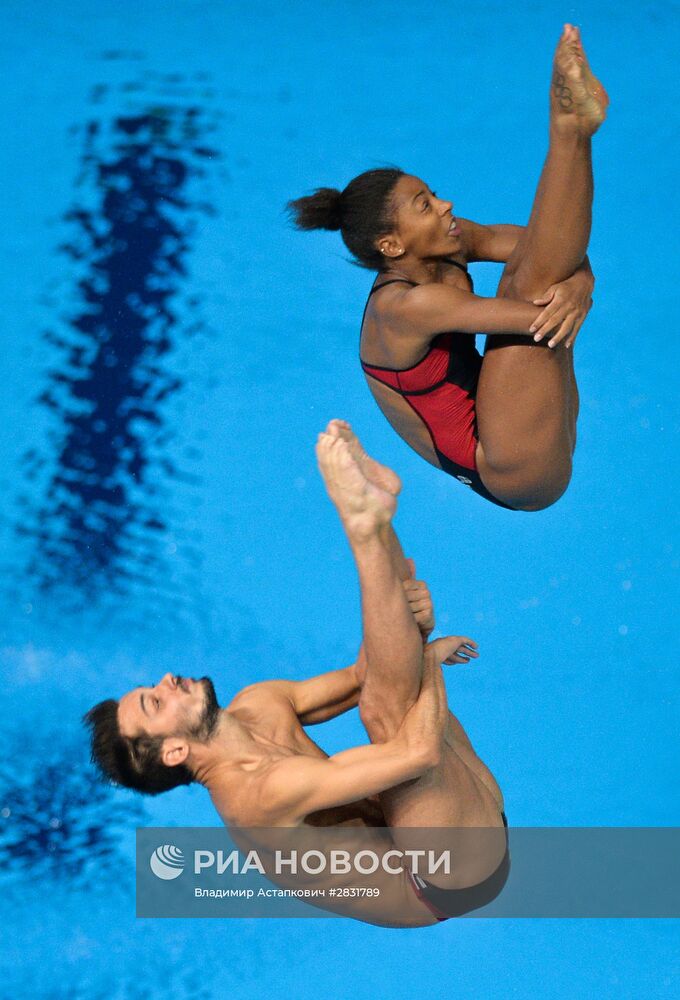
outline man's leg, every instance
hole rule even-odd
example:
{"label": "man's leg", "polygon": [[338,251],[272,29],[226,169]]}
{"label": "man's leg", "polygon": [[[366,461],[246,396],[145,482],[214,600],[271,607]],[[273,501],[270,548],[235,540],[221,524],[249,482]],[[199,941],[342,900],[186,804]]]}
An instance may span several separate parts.
{"label": "man's leg", "polygon": [[[447,658],[444,638],[424,648],[422,638],[408,603],[398,569],[403,558],[395,535],[389,531],[401,483],[392,471],[357,454],[360,445],[346,439],[352,430],[345,424],[345,435],[339,436],[337,427],[319,435],[317,457],[326,488],[338,511],[356,562],[361,590],[365,671],[359,706],[362,719],[372,742],[381,742],[393,736],[419,695],[424,669],[441,669],[435,660]],[[442,737],[441,762],[419,778],[384,791],[380,796],[383,813],[397,849],[433,849],[438,838],[425,831],[421,836],[421,828],[444,828],[447,850],[453,841],[457,862],[454,873],[432,875],[432,883],[442,888],[458,889],[479,884],[499,869],[507,847],[501,815],[502,797],[489,771],[481,775],[475,753],[450,720]]]}
{"label": "man's leg", "polygon": [[[319,434],[317,457],[327,490],[338,511],[356,563],[360,582],[365,663],[371,665],[364,675],[360,704],[362,719],[371,726],[371,738],[380,743],[399,728],[404,715],[417,699],[422,679],[423,655],[422,638],[408,603],[399,569],[409,572],[391,525],[400,486],[398,476],[374,462],[372,481],[367,478],[356,456],[356,445],[348,443],[349,427],[344,425],[346,433],[342,437],[336,432]],[[390,475],[381,480],[377,473],[383,470]]]}
{"label": "man's leg", "polygon": [[[392,494],[396,497],[401,489],[401,480],[392,470],[373,459],[366,453],[347,420],[334,419],[329,422],[326,433],[341,438],[347,443],[350,453],[357,463],[363,474],[375,485]],[[401,545],[391,522],[385,528],[384,539],[390,553],[395,571],[401,580],[405,581],[411,577],[411,569],[404,555]]]}
{"label": "man's leg", "polygon": [[[402,581],[411,573],[391,524],[401,483],[393,471],[369,458],[345,421],[332,421],[325,434],[320,434],[317,452],[321,473],[345,529],[357,565],[362,598],[363,638],[359,669],[362,688],[359,705],[362,721],[372,742],[383,742],[394,736],[420,692],[424,656],[446,658],[452,650],[446,650],[446,639],[438,640],[425,649],[421,635],[405,595]],[[444,736],[443,763],[437,773],[383,796],[389,825],[495,825],[502,805],[501,792],[488,769],[478,758],[459,722],[452,714]]]}

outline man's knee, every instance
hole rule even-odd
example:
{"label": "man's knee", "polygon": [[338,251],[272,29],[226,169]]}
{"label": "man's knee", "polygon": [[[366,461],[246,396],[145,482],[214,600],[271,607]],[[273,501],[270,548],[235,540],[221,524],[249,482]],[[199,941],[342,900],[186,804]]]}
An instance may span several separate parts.
{"label": "man's knee", "polygon": [[392,717],[385,706],[381,707],[370,699],[362,698],[359,703],[359,716],[372,743],[382,743],[394,737],[398,726],[395,727]]}
{"label": "man's knee", "polygon": [[361,701],[359,704],[359,713],[361,721],[371,742],[376,743],[386,742],[390,737],[389,731],[380,715],[373,707],[364,705]]}
{"label": "man's knee", "polygon": [[414,701],[400,701],[395,698],[390,698],[388,704],[387,699],[380,701],[370,697],[364,697],[363,692],[359,702],[359,712],[360,718],[371,741],[378,743],[394,738],[403,721],[404,717]]}

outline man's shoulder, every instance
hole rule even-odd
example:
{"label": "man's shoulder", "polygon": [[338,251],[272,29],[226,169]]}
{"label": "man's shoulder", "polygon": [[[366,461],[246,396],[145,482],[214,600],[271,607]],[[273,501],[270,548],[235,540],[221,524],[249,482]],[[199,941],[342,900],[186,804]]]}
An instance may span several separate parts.
{"label": "man's shoulder", "polygon": [[281,824],[287,825],[298,818],[291,796],[298,772],[305,770],[305,765],[296,754],[285,758],[268,760],[252,770],[243,767],[237,775],[232,775],[228,785],[212,787],[210,794],[215,808],[226,826],[238,828],[277,826]]}
{"label": "man's shoulder", "polygon": [[274,762],[269,759],[257,763],[254,767],[243,765],[230,769],[229,774],[220,777],[210,788],[210,794],[213,804],[225,825],[231,827],[268,826],[271,819],[264,792],[267,777]]}
{"label": "man's shoulder", "polygon": [[289,682],[274,680],[258,682],[248,685],[236,693],[227,707],[227,711],[235,711],[255,709],[259,706],[266,704],[270,707],[277,707],[293,711],[293,704],[288,689]]}

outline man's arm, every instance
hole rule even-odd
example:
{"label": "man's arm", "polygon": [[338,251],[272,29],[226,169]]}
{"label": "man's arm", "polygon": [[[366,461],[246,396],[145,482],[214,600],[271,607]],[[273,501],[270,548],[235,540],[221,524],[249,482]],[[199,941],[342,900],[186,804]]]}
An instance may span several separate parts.
{"label": "man's arm", "polygon": [[353,708],[358,704],[360,689],[354,663],[345,668],[324,673],[302,681],[276,680],[266,681],[247,687],[244,691],[266,690],[280,695],[290,702],[302,725],[311,725],[327,721]]}
{"label": "man's arm", "polygon": [[441,670],[433,656],[425,657],[421,689],[417,700],[407,713],[395,737],[384,743],[358,747],[343,751],[325,760],[304,756],[288,757],[276,762],[264,779],[260,791],[260,798],[270,811],[281,816],[300,818],[317,810],[345,804],[376,794],[418,777],[440,763],[443,730],[448,721],[448,708]]}
{"label": "man's arm", "polygon": [[362,746],[343,751],[325,760],[304,756],[287,757],[276,763],[262,783],[260,799],[272,813],[302,817],[317,810],[339,806],[371,796],[419,776],[438,763],[438,754],[425,744],[410,747],[405,741],[398,738],[389,742]]}

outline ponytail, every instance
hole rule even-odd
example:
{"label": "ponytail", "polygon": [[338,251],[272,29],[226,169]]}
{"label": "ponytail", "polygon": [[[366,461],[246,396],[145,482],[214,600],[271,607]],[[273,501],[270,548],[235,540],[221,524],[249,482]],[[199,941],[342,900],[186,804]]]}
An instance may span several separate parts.
{"label": "ponytail", "polygon": [[362,173],[353,179],[342,192],[333,188],[318,188],[312,194],[289,202],[287,207],[296,228],[303,230],[323,229],[328,230],[340,230],[344,243],[353,255],[355,263],[372,270],[383,270],[384,260],[376,245],[378,239],[390,231],[394,223],[392,197],[395,185],[404,172],[396,168],[380,168]]}
{"label": "ponytail", "polygon": [[300,230],[313,230],[317,229],[332,230],[339,230],[341,226],[341,206],[342,194],[338,189],[327,188],[318,188],[310,195],[302,197],[288,203],[288,209],[293,218],[294,225]]}

